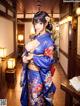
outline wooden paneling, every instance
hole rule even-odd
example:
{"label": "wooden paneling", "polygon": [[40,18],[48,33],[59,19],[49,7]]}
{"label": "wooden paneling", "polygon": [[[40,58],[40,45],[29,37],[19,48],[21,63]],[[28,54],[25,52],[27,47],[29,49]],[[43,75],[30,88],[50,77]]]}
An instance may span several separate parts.
{"label": "wooden paneling", "polygon": [[76,60],[76,70],[75,75],[79,75],[80,77],[80,56],[77,55]]}
{"label": "wooden paneling", "polygon": [[0,3],[5,6],[5,7],[13,12],[15,12],[14,8],[12,7],[14,6],[9,5],[9,3],[5,0],[0,0]]}
{"label": "wooden paneling", "polygon": [[0,0],[0,4],[5,7],[6,11],[4,12],[0,10],[0,16],[4,17],[10,20],[15,21],[14,14],[16,14],[16,1],[13,5],[13,1],[12,3],[11,1],[12,5],[9,4],[7,0]]}
{"label": "wooden paneling", "polygon": [[76,66],[75,71],[75,75],[80,75],[80,16],[79,16],[76,18],[77,22],[77,27],[75,37],[76,37],[75,44],[75,49],[76,53],[75,54],[76,56],[75,61],[76,65],[74,66]]}
{"label": "wooden paneling", "polygon": [[63,0],[61,0],[60,3],[60,19],[62,19],[66,16],[73,14],[72,13],[73,4],[71,3],[64,3]]}
{"label": "wooden paneling", "polygon": [[0,10],[0,16],[4,17],[12,21],[15,21],[15,19],[9,15]]}
{"label": "wooden paneling", "polygon": [[54,13],[59,13],[59,2],[62,0],[17,0],[17,13],[25,13],[23,12],[28,13],[37,13],[35,12],[39,11],[39,9],[43,11],[45,10],[46,12],[51,13],[51,9],[52,11],[53,9]]}
{"label": "wooden paneling", "polygon": [[24,24],[18,24],[17,26],[18,30],[18,34],[23,34],[24,36]]}
{"label": "wooden paneling", "polygon": [[68,58],[68,54],[61,49],[59,49],[62,54],[67,58]]}
{"label": "wooden paneling", "polygon": [[18,21],[25,22],[32,22],[32,18],[19,18]]}
{"label": "wooden paneling", "polygon": [[[17,39],[18,44],[17,42],[17,55],[18,53],[17,58],[18,56],[20,60],[20,56],[21,57],[24,50],[24,42],[25,40],[24,38],[22,42],[19,42]],[[20,34],[22,34],[24,37],[25,38],[25,25],[23,24],[18,24],[17,27],[18,32],[17,36]]]}

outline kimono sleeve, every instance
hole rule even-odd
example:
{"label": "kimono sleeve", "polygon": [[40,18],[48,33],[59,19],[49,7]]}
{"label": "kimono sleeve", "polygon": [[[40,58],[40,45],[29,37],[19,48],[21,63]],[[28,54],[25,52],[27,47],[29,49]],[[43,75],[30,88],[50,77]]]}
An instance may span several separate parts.
{"label": "kimono sleeve", "polygon": [[21,74],[20,81],[20,85],[21,87],[26,85],[27,77],[27,70],[28,68],[26,63],[23,63],[23,65]]}
{"label": "kimono sleeve", "polygon": [[33,56],[33,60],[36,65],[41,68],[49,69],[51,65],[55,62],[55,59],[53,57],[53,44],[49,45],[48,44],[46,48],[45,48],[43,56],[39,56],[35,55]]}

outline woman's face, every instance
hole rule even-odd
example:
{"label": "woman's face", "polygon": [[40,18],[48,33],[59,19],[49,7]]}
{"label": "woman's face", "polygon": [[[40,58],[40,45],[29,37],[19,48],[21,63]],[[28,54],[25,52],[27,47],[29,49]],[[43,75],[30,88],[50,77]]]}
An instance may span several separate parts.
{"label": "woman's face", "polygon": [[46,24],[41,23],[43,22],[37,22],[39,23],[35,23],[34,26],[36,34],[40,34],[44,32],[46,28]]}

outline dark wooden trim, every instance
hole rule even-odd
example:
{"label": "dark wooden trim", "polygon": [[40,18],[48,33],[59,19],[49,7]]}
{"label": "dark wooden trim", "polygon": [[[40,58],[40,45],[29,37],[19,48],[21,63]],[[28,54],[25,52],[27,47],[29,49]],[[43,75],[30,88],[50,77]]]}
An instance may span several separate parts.
{"label": "dark wooden trim", "polygon": [[[72,25],[69,21],[69,29],[71,26],[71,32],[73,33],[69,34],[69,47],[68,52],[69,50],[68,54],[69,53],[68,66],[68,77],[69,79],[75,76],[76,68],[76,59],[75,61],[76,57],[76,50],[77,36],[77,30],[72,28]],[[74,19],[74,16],[73,17]]]}
{"label": "dark wooden trim", "polygon": [[13,5],[15,9],[14,17],[15,21],[13,23],[13,28],[14,40],[14,50],[16,58],[17,56],[17,32],[16,34],[17,26],[17,1],[14,0]]}
{"label": "dark wooden trim", "polygon": [[[66,95],[65,106],[73,106],[73,98],[75,98],[78,102],[79,103],[80,103],[80,92],[76,91],[70,84],[68,79],[65,79],[61,84],[61,89],[66,92]],[[80,106],[79,104],[77,105],[75,106]]]}
{"label": "dark wooden trim", "polygon": [[27,18],[29,19],[25,18],[19,18],[17,19],[23,22],[32,22],[32,18]]}
{"label": "dark wooden trim", "polygon": [[[32,18],[19,18],[17,19],[23,22],[32,22]],[[56,22],[59,22],[59,18],[54,18],[55,23]]]}
{"label": "dark wooden trim", "polygon": [[59,22],[61,20],[58,18],[54,18],[55,23],[56,22]]}
{"label": "dark wooden trim", "polygon": [[63,0],[61,0],[60,3],[60,20],[67,16],[68,14],[69,16],[69,4],[67,3],[63,3]]}
{"label": "dark wooden trim", "polygon": [[77,45],[78,39],[77,41],[78,33],[78,16],[76,16],[77,20],[76,33],[75,38],[76,36],[75,43],[75,64],[76,62],[75,67],[75,74],[76,76],[80,75],[80,55],[77,54]]}
{"label": "dark wooden trim", "polygon": [[68,58],[68,54],[65,52],[60,48],[59,51],[67,58]]}
{"label": "dark wooden trim", "polygon": [[79,61],[80,59],[80,55],[77,55],[76,57]]}
{"label": "dark wooden trim", "polygon": [[76,76],[80,75],[80,55],[77,55],[76,58],[76,66],[75,64],[76,68],[75,73]]}
{"label": "dark wooden trim", "polygon": [[0,0],[0,3],[7,8],[13,12],[15,12],[14,8],[8,4],[9,3],[5,0]]}
{"label": "dark wooden trim", "polygon": [[72,1],[69,5],[69,15],[72,16],[73,12],[73,3]]}
{"label": "dark wooden trim", "polygon": [[60,3],[60,20],[61,20],[67,16],[72,15],[73,7],[73,3],[64,3],[63,0],[61,0]]}
{"label": "dark wooden trim", "polygon": [[16,33],[17,25],[17,20],[15,16],[15,21],[13,23],[13,30],[14,42],[14,49],[15,55],[17,58],[17,39],[16,35],[17,37]]}
{"label": "dark wooden trim", "polygon": [[12,21],[15,21],[15,19],[9,15],[0,10],[0,16],[1,16],[8,19]]}
{"label": "dark wooden trim", "polygon": [[13,52],[9,54],[6,58],[15,57],[15,52]]}

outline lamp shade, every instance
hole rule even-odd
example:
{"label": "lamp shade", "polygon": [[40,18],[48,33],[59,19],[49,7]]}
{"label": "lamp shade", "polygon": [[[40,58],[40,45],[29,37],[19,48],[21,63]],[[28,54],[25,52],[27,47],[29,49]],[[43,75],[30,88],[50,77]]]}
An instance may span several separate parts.
{"label": "lamp shade", "polygon": [[16,58],[9,58],[7,62],[7,68],[10,69],[14,69],[16,64],[15,59]]}
{"label": "lamp shade", "polygon": [[5,48],[0,48],[0,58],[5,58],[7,54],[7,49]]}
{"label": "lamp shade", "polygon": [[23,34],[19,34],[18,37],[18,41],[21,41],[19,42],[23,41],[24,37],[23,38]]}
{"label": "lamp shade", "polygon": [[35,31],[33,25],[31,26],[30,35],[34,35],[35,33]]}
{"label": "lamp shade", "polygon": [[67,17],[60,21],[59,25],[60,23],[60,25],[70,21],[72,21],[72,16],[67,16]]}
{"label": "lamp shade", "polygon": [[76,14],[79,15],[80,15],[80,8],[79,6],[76,10]]}

